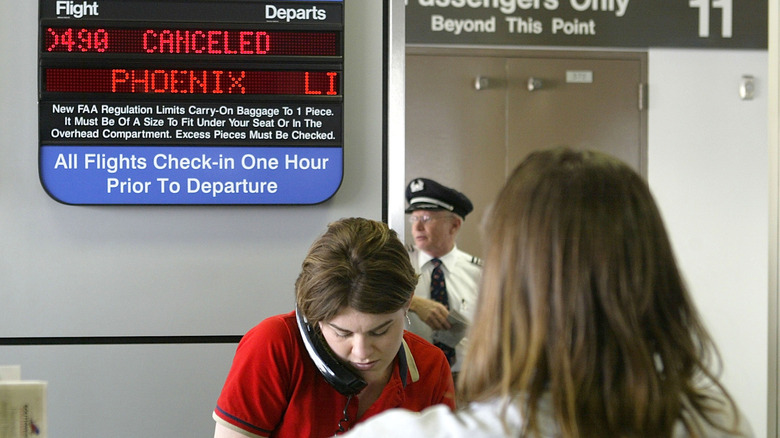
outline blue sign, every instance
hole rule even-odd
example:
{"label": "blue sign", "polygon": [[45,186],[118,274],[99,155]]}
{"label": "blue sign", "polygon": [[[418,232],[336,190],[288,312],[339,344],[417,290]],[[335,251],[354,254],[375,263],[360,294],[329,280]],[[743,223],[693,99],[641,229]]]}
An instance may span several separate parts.
{"label": "blue sign", "polygon": [[40,175],[43,186],[54,199],[67,204],[296,204],[316,204],[329,199],[339,188],[343,173],[342,149],[338,147],[251,147],[77,146],[45,145],[40,148]]}
{"label": "blue sign", "polygon": [[109,0],[82,2],[40,0],[39,95],[39,176],[46,193],[61,203],[80,205],[253,205],[318,204],[335,195],[343,179],[344,139],[343,97],[344,25],[343,0],[225,0],[217,2],[210,0]]}

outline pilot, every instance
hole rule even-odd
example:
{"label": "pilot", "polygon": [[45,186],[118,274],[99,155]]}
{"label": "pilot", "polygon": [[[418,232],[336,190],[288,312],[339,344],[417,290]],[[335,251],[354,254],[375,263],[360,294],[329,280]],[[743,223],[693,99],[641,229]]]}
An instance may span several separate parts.
{"label": "pilot", "polygon": [[445,352],[454,374],[458,374],[468,340],[463,336],[466,327],[471,324],[478,294],[478,288],[482,272],[482,263],[480,259],[456,248],[456,238],[466,217],[473,209],[472,203],[463,193],[426,178],[416,178],[409,183],[406,189],[406,195],[413,245],[407,246],[410,259],[420,278],[411,302],[409,330],[432,342]]}

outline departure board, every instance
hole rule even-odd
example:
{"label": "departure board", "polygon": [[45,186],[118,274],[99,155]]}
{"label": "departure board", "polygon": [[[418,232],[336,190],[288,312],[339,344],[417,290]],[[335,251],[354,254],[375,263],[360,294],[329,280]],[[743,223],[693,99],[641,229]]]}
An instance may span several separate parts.
{"label": "departure board", "polygon": [[317,204],[335,195],[343,179],[344,133],[343,105],[344,27],[343,0],[278,1],[256,0],[101,0],[86,1],[40,0],[39,65],[39,171],[44,190],[57,201],[77,205],[216,205]]}

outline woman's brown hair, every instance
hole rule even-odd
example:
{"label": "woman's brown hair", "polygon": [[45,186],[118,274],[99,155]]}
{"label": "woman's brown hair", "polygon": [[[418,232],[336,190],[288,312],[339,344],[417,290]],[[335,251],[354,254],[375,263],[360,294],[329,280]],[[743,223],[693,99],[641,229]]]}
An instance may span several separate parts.
{"label": "woman's brown hair", "polygon": [[[540,401],[548,396],[553,420],[563,437],[669,437],[679,421],[691,436],[701,436],[700,418],[719,429],[732,431],[736,424],[719,424],[714,414],[717,410],[736,411],[735,404],[710,367],[720,363],[716,348],[704,327],[681,278],[663,221],[645,181],[627,165],[602,153],[558,149],[533,153],[516,168],[484,219],[486,257],[480,299],[470,336],[471,342],[458,384],[464,402],[521,396],[527,434],[537,431]],[[709,382],[710,388],[702,388],[702,381]]]}
{"label": "woman's brown hair", "polygon": [[346,307],[365,313],[378,314],[395,312],[409,303],[417,282],[417,277],[405,248],[394,231],[382,222],[361,218],[346,218],[329,224],[327,231],[313,243],[302,265],[302,269],[296,282],[296,304],[311,325],[317,326],[319,322],[330,320]]}

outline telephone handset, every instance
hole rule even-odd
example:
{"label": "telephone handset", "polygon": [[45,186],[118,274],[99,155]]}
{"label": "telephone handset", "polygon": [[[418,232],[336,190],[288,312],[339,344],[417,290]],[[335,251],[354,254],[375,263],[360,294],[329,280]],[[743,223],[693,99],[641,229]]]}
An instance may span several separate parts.
{"label": "telephone handset", "polygon": [[296,319],[306,350],[320,372],[328,383],[332,386],[340,393],[346,396],[350,396],[358,394],[367,384],[355,371],[351,369],[339,359],[336,356],[321,337],[308,322],[296,306]]}

